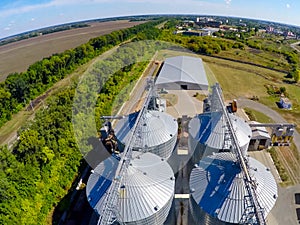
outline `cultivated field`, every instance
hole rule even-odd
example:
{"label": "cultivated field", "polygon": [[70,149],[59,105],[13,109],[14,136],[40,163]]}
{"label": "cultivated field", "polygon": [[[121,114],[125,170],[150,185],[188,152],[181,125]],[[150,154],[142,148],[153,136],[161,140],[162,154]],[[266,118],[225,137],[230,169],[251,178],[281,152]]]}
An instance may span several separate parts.
{"label": "cultivated field", "polygon": [[110,33],[110,32],[130,27],[141,23],[143,22],[130,22],[127,20],[123,20],[119,21],[97,22],[89,23],[89,27],[80,28],[53,33],[42,36],[32,38],[9,44],[0,47],[0,81],[4,81],[9,73],[26,71],[27,67],[37,61],[49,56],[55,53],[59,53],[64,51],[78,46],[82,44],[87,42],[89,39]]}

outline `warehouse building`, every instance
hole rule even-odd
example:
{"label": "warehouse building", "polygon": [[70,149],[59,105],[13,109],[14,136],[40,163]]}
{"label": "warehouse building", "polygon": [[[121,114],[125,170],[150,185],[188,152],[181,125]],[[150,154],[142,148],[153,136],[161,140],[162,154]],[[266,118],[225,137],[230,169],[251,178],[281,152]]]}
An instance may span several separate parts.
{"label": "warehouse building", "polygon": [[175,90],[208,90],[208,82],[205,70],[201,58],[186,56],[177,56],[175,57],[167,58],[163,64],[156,81],[156,86],[158,89]]}

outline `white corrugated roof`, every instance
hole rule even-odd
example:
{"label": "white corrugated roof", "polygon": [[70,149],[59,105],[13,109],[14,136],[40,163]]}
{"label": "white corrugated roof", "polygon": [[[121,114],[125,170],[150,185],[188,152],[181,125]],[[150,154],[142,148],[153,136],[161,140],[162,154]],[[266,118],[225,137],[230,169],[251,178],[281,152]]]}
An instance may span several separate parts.
{"label": "white corrugated roof", "polygon": [[[269,139],[271,138],[269,134],[269,133],[265,127],[251,127],[252,133],[252,138],[264,137],[265,138]],[[250,121],[251,124],[261,124],[258,122],[254,121]]]}
{"label": "white corrugated roof", "polygon": [[[174,194],[175,182],[173,171],[167,162],[156,155],[151,153],[145,153],[133,152],[133,157],[127,170],[122,179],[122,183],[119,192],[119,206],[118,210],[123,222],[129,222],[141,220],[149,217],[155,214],[159,214],[160,210],[164,210],[167,203],[169,208]],[[108,190],[115,175],[116,169],[119,163],[118,159],[112,156],[101,163],[96,167],[93,174],[91,174],[87,184],[87,197],[90,204],[97,212],[99,212],[107,191]]]}
{"label": "white corrugated roof", "polygon": [[[177,121],[171,116],[163,112],[155,111],[148,111],[141,117],[140,124],[137,128],[136,137],[138,139],[133,147],[137,148],[141,148],[157,146],[167,142],[168,141],[173,138],[177,135],[178,127]],[[136,120],[138,113],[133,113],[118,122],[116,126],[115,131],[116,136],[122,143],[127,144],[128,138],[131,130]],[[169,150],[172,151],[173,149]]]}
{"label": "white corrugated roof", "polygon": [[167,58],[164,63],[158,77],[156,81],[156,85],[166,83],[170,83],[182,81],[183,82],[191,83],[195,83],[201,85],[207,85],[208,87],[208,81],[206,75],[206,74],[202,61],[202,59],[197,57],[183,56],[177,56],[175,57]]}
{"label": "white corrugated roof", "polygon": [[[224,141],[225,134],[228,130],[225,118],[222,112],[211,112],[207,113],[203,113],[198,115],[190,121],[189,126],[189,132],[192,138],[196,139],[202,144],[208,145],[210,147],[217,149],[222,149]],[[240,118],[234,115],[230,114],[229,116],[230,118],[236,135],[240,146],[243,146],[248,144],[250,140],[252,134],[250,126],[246,122]]]}
{"label": "white corrugated roof", "polygon": [[[245,210],[245,198],[248,194],[246,190],[244,181],[239,163],[236,163],[236,156],[232,153],[218,153],[204,158],[199,162],[198,166],[192,170],[190,178],[190,189],[193,190],[192,196],[198,205],[206,212],[212,216],[217,218],[222,221],[230,223],[238,223],[240,220]],[[263,164],[252,158],[248,158],[250,167],[250,175],[256,181],[257,189],[256,188],[259,203],[262,208],[265,209],[265,218],[275,204],[277,196],[277,185],[272,173]]]}

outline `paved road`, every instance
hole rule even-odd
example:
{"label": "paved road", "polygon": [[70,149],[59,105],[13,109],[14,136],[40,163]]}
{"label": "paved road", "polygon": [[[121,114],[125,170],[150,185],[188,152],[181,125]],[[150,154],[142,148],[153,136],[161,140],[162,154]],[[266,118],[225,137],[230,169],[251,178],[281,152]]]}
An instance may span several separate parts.
{"label": "paved road", "polygon": [[[280,114],[266,106],[262,104],[248,99],[240,98],[238,100],[238,106],[241,107],[246,107],[254,109],[263,113],[274,120],[275,121],[279,123],[287,123],[287,122]],[[300,136],[298,132],[296,131],[295,131],[293,140],[295,145],[300,153]]]}
{"label": "paved road", "polygon": [[297,219],[296,210],[300,206],[296,204],[295,203],[295,193],[299,193],[300,191],[300,184],[297,185],[284,188],[283,188],[279,186],[278,189],[278,198],[273,208],[267,218],[268,222],[266,223],[269,225],[299,225],[299,223]]}

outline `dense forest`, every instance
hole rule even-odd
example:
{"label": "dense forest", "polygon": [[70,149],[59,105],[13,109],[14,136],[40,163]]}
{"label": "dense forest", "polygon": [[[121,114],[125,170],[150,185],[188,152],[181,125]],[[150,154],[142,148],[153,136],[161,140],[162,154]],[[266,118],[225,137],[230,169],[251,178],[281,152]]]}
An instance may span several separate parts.
{"label": "dense forest", "polygon": [[[81,136],[76,137],[84,146],[79,146],[75,138],[72,117],[79,118],[84,129],[87,125],[80,112],[73,112],[80,109],[74,107],[75,96],[81,89],[74,84],[48,99],[45,107],[37,112],[34,120],[26,124],[19,132],[19,138],[11,150],[5,146],[0,147],[0,224],[48,224],[53,222],[51,216],[54,208],[68,192],[72,190],[72,184],[86,163],[78,148],[91,149],[87,141],[88,131]],[[111,47],[131,38],[136,43],[127,47],[123,46],[118,49],[116,54],[98,62],[84,76],[89,79],[91,74],[96,76],[92,78],[95,83],[89,83],[85,86],[80,86],[90,90],[92,84],[97,87],[95,113],[91,121],[95,122],[95,117],[98,129],[101,124],[100,115],[110,114],[114,104],[118,101],[122,103],[123,99],[115,100],[118,94],[125,90],[122,95],[125,99],[130,90],[129,86],[140,76],[156,49],[154,44],[138,41],[145,39],[154,38],[158,33],[154,26],[162,21],[154,21],[146,24],[93,39],[88,43],[73,50],[69,50],[59,55],[55,55],[34,64],[24,73],[11,75],[6,82],[2,84],[2,88],[10,98],[6,98],[20,107],[29,99],[44,91],[56,81],[63,78],[75,68]],[[85,105],[90,99],[81,99],[80,105],[86,111]],[[55,210],[63,211],[69,206],[65,206]],[[61,61],[63,57],[67,59],[62,63],[54,64]],[[9,84],[15,84],[15,89],[10,88]],[[12,103],[8,101],[1,104]],[[93,133],[93,138],[98,134]],[[36,75],[32,77],[28,74]],[[21,82],[25,86],[20,86]]]}

